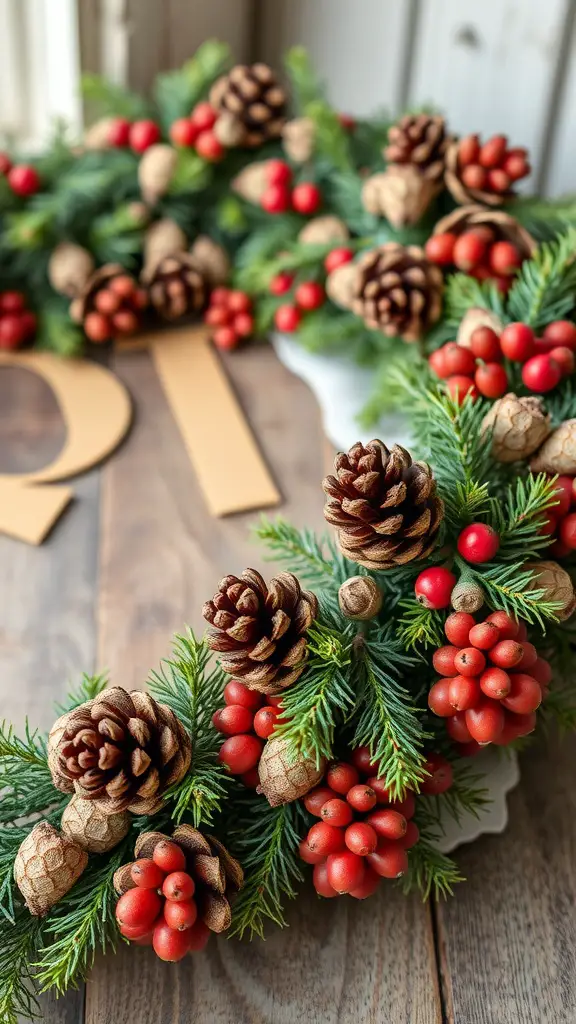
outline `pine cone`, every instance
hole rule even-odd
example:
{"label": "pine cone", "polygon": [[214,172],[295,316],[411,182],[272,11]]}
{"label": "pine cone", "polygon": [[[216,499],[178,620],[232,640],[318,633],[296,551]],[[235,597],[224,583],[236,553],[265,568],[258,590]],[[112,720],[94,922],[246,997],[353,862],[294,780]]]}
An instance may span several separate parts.
{"label": "pine cone", "polygon": [[[241,866],[218,840],[211,836],[205,836],[198,830],[189,825],[185,824],[177,827],[171,837],[158,832],[142,833],[137,840],[134,853],[135,859],[152,857],[155,848],[160,841],[174,841],[186,855],[186,869],[195,881],[195,898],[200,918],[212,932],[219,933],[225,931],[231,923],[230,899],[243,886],[243,872]],[[121,895],[135,886],[130,873],[131,863],[122,866],[114,875],[114,886],[117,893]]]}
{"label": "pine cone", "polygon": [[205,235],[200,235],[195,240],[190,250],[190,254],[194,261],[196,266],[211,289],[224,284],[229,278],[231,269],[230,260],[224,247],[215,242],[209,237]]}
{"label": "pine cone", "polygon": [[444,117],[422,114],[406,115],[388,130],[388,144],[383,154],[388,164],[409,165],[416,167],[421,174],[430,181],[441,185],[445,167],[446,156],[451,140],[446,131]]}
{"label": "pine cone", "polygon": [[77,843],[62,835],[48,822],[39,821],[21,844],[14,862],[14,878],[31,914],[35,916],[44,916],[72,887],[84,871],[88,862],[88,855]]}
{"label": "pine cone", "polygon": [[330,272],[326,279],[326,292],[328,297],[334,304],[343,309],[352,310],[354,305],[359,273],[359,267],[357,263],[349,262],[339,266]]}
{"label": "pine cone", "polygon": [[442,308],[443,277],[439,268],[428,261],[421,248],[414,246],[405,247],[395,242],[390,242],[366,253],[356,265],[357,273],[353,311],[362,318],[368,328],[381,330],[386,336],[398,336],[408,342],[418,341],[440,317]]}
{"label": "pine cone", "polygon": [[320,245],[333,244],[334,246],[345,243],[351,237],[347,226],[341,218],[331,215],[324,215],[310,219],[298,233],[298,241],[305,244]]}
{"label": "pine cone", "polygon": [[542,400],[536,396],[518,397],[512,392],[495,401],[483,420],[481,427],[482,433],[492,430],[492,456],[497,462],[508,463],[523,460],[536,451],[550,432],[550,415],[546,413]]}
{"label": "pine cone", "polygon": [[132,820],[130,814],[126,811],[113,814],[108,814],[103,811],[99,801],[84,799],[74,795],[63,812],[61,823],[61,832],[88,852],[100,854],[113,849],[128,833]]}
{"label": "pine cone", "polygon": [[298,679],[304,669],[308,653],[306,633],[317,614],[318,603],[314,594],[302,590],[296,577],[288,572],[279,573],[267,586],[261,575],[253,569],[246,569],[239,578],[231,575],[224,577],[214,598],[203,606],[203,616],[214,628],[208,633],[208,645],[221,654],[220,662],[224,671],[240,679],[250,688],[268,694],[277,694]]}
{"label": "pine cone", "polygon": [[55,787],[64,793],[72,793],[89,800],[97,800],[104,813],[114,814],[127,810],[134,814],[153,814],[162,805],[162,795],[169,786],[180,781],[188,769],[191,758],[191,744],[189,736],[170,708],[157,702],[144,691],[128,692],[120,687],[112,687],[58,719],[50,732],[48,749],[50,769]]}
{"label": "pine cone", "polygon": [[248,148],[258,147],[268,140],[280,137],[285,120],[286,96],[284,89],[280,86],[271,68],[263,63],[257,63],[249,66],[241,64],[235,66],[228,74],[217,81],[211,90],[209,98],[212,105],[223,115],[230,115],[244,128],[240,144]]}
{"label": "pine cone", "polygon": [[572,615],[576,607],[576,597],[571,577],[556,561],[549,561],[531,562],[524,564],[524,569],[533,571],[534,575],[528,587],[529,590],[544,590],[541,601],[550,602],[557,602],[559,606],[554,613],[560,621],[564,621]]}
{"label": "pine cone", "polygon": [[499,336],[503,329],[503,325],[499,318],[490,310],[484,309],[480,307],[470,307],[466,312],[459,326],[456,340],[458,345],[468,348],[471,348],[471,336],[477,328],[486,326],[492,329]]}
{"label": "pine cone", "polygon": [[148,287],[151,304],[159,315],[166,320],[175,320],[187,315],[202,311],[207,302],[208,292],[206,281],[197,264],[193,255],[187,252],[179,252],[163,258],[156,266],[150,278]]}
{"label": "pine cone", "polygon": [[52,252],[48,266],[48,278],[53,289],[63,295],[72,298],[82,293],[94,270],[95,265],[92,255],[83,247],[70,242],[61,242]]}
{"label": "pine cone", "polygon": [[530,464],[531,472],[543,472],[554,474],[576,476],[576,419],[569,419],[561,424],[544,442],[542,446],[537,452]]}
{"label": "pine cone", "polygon": [[339,607],[344,616],[352,620],[366,621],[375,617],[381,609],[383,600],[382,592],[373,578],[369,576],[355,576],[347,579],[340,587],[338,593]]}
{"label": "pine cone", "polygon": [[[70,306],[70,315],[73,321],[82,324],[89,339],[95,342],[104,342],[116,336],[129,335],[135,333],[141,325],[142,311],[147,304],[147,296],[145,291],[138,287],[137,281],[119,264],[105,264],[94,272],[86,282],[81,293],[74,298]],[[92,328],[96,319],[96,329]]]}
{"label": "pine cone", "polygon": [[433,235],[442,234],[448,232],[458,236],[477,227],[489,228],[492,233],[494,242],[501,241],[507,241],[513,244],[523,260],[529,258],[535,253],[537,246],[535,241],[526,229],[513,217],[502,210],[491,210],[479,205],[467,205],[458,208],[440,220],[434,227]]}
{"label": "pine cone", "polygon": [[444,514],[443,502],[436,494],[436,485],[430,469],[424,462],[413,462],[409,453],[397,444],[389,451],[381,441],[375,440],[364,446],[359,441],[346,453],[338,453],[335,463],[336,476],[329,475],[323,482],[323,488],[328,497],[324,509],[324,516],[329,523],[337,528],[340,550],[345,557],[369,569],[384,570],[425,557],[433,550]]}
{"label": "pine cone", "polygon": [[175,173],[178,163],[178,152],[173,146],[163,143],[159,143],[151,146],[141,155],[138,166],[138,181],[143,200],[151,206],[155,205],[161,197],[167,193]]}
{"label": "pine cone", "polygon": [[324,761],[317,765],[315,758],[305,757],[301,753],[292,757],[288,751],[289,741],[282,737],[271,737],[265,744],[258,766],[260,784],[257,791],[263,793],[272,807],[292,802],[304,795],[320,781],[324,772],[325,765]]}
{"label": "pine cone", "polygon": [[301,117],[288,121],[284,126],[282,132],[284,150],[289,159],[297,163],[305,163],[313,156],[316,138],[316,124],[310,117]]}
{"label": "pine cone", "polygon": [[377,217],[385,217],[393,227],[398,228],[418,223],[435,197],[441,189],[441,185],[424,176],[415,166],[409,165],[392,165],[384,172],[375,174],[366,179],[362,187],[362,203],[365,210]]}

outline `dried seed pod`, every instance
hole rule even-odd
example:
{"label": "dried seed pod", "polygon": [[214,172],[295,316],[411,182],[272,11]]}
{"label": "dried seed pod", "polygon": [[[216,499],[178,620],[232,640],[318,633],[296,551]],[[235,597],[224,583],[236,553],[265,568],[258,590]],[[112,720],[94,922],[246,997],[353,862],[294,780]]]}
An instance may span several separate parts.
{"label": "dried seed pod", "polygon": [[117,118],[113,116],[107,116],[99,119],[88,127],[84,134],[83,144],[85,149],[90,150],[103,150],[111,148],[110,137],[110,132],[116,122]]}
{"label": "dried seed pod", "polygon": [[268,186],[268,161],[258,161],[250,164],[241,170],[232,180],[230,184],[231,190],[245,200],[255,205],[259,205],[262,198]]}
{"label": "dried seed pod", "polygon": [[89,853],[104,853],[114,848],[128,833],[132,819],[128,812],[121,812],[114,814],[105,814],[97,801],[84,799],[74,795],[65,809],[61,821],[61,831]]}
{"label": "dried seed pod", "polygon": [[212,129],[219,142],[226,148],[233,148],[242,144],[244,138],[245,130],[241,122],[231,113],[224,112],[219,116]]}
{"label": "dried seed pod", "polygon": [[441,191],[442,183],[426,177],[418,168],[410,164],[389,166],[386,171],[371,176],[365,180],[362,189],[362,203],[366,211],[378,217],[385,217],[393,227],[398,228],[418,223],[434,198]]}
{"label": "dried seed pod", "polygon": [[456,584],[451,593],[451,602],[452,606],[456,612],[460,612],[473,613],[481,609],[485,600],[484,592],[481,586],[476,582],[472,580],[462,580]]}
{"label": "dried seed pod", "polygon": [[48,276],[50,283],[54,290],[70,298],[74,298],[81,294],[94,270],[95,264],[92,255],[83,247],[70,242],[61,242],[52,252],[48,266]]}
{"label": "dried seed pod", "polygon": [[477,328],[482,327],[489,327],[499,336],[503,329],[503,325],[494,312],[478,307],[471,307],[465,314],[459,326],[456,340],[458,345],[463,347],[470,348],[472,335]]}
{"label": "dried seed pod", "polygon": [[224,284],[228,280],[230,273],[230,260],[225,249],[206,235],[201,235],[196,238],[190,250],[190,254],[204,279],[211,288]]}
{"label": "dried seed pod", "polygon": [[320,245],[332,243],[336,244],[345,242],[349,239],[350,235],[347,225],[340,218],[333,215],[326,215],[313,218],[300,230],[298,237],[298,241],[305,244],[316,244]]}
{"label": "dried seed pod", "polygon": [[152,223],[146,232],[144,243],[144,268],[141,276],[144,283],[149,283],[153,276],[159,263],[166,257],[186,251],[188,244],[186,235],[176,222],[169,218],[163,218]]}
{"label": "dried seed pod", "polygon": [[528,586],[528,590],[544,590],[542,600],[548,602],[555,602],[560,605],[554,613],[561,622],[567,619],[573,614],[576,607],[576,597],[571,577],[556,561],[545,561],[525,563],[525,570],[532,570],[534,574],[532,580]]}
{"label": "dried seed pod", "polygon": [[338,595],[339,605],[342,612],[348,619],[364,621],[374,618],[379,612],[382,606],[383,594],[373,578],[369,576],[355,576],[346,580],[339,589]]}
{"label": "dried seed pod", "polygon": [[523,460],[533,453],[542,443],[550,431],[550,415],[546,413],[541,399],[535,396],[519,397],[510,392],[496,401],[483,419],[481,427],[482,433],[492,430],[492,455],[496,461],[507,463]]}
{"label": "dried seed pod", "polygon": [[159,143],[149,147],[141,156],[138,167],[138,179],[142,196],[145,202],[152,206],[168,191],[178,163],[178,154],[175,148],[167,144]]}
{"label": "dried seed pod", "polygon": [[314,151],[316,132],[315,122],[309,117],[301,117],[287,122],[284,126],[282,131],[284,151],[288,157],[296,163],[304,163],[310,159]]}
{"label": "dried seed pod", "polygon": [[326,292],[330,300],[336,305],[343,309],[351,310],[355,300],[358,276],[358,265],[352,262],[348,262],[338,267],[329,274],[326,280]]}
{"label": "dried seed pod", "polygon": [[542,446],[537,452],[530,464],[531,472],[545,472],[551,474],[576,475],[576,419],[569,419],[562,423],[544,442]]}
{"label": "dried seed pod", "polygon": [[321,780],[324,770],[324,761],[318,766],[315,759],[299,754],[292,756],[289,749],[289,741],[285,738],[272,736],[266,743],[259,762],[258,769],[260,784],[257,791],[264,794],[272,807],[298,800]]}
{"label": "dried seed pod", "polygon": [[14,862],[14,878],[31,914],[35,916],[44,916],[72,887],[84,871],[88,862],[88,854],[78,844],[66,836],[61,835],[52,825],[45,821],[39,821],[21,844]]}

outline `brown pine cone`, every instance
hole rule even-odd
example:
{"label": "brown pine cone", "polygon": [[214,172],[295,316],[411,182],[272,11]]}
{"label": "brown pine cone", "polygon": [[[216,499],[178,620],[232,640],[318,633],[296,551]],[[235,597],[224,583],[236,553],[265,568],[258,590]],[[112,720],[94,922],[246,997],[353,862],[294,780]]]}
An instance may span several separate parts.
{"label": "brown pine cone", "polygon": [[324,509],[324,516],[329,523],[337,528],[340,550],[345,557],[369,569],[384,570],[425,557],[433,550],[444,514],[444,504],[436,494],[436,485],[430,469],[424,462],[413,462],[409,453],[399,445],[393,445],[390,452],[381,441],[375,440],[364,446],[359,441],[347,453],[338,453],[334,463],[336,475],[324,478],[323,488],[328,497]]}
{"label": "brown pine cone", "polygon": [[244,129],[239,144],[248,148],[258,147],[268,140],[280,137],[285,120],[286,96],[284,89],[280,86],[271,68],[262,62],[251,65],[239,64],[214,84],[209,97],[211,103],[219,113],[227,116],[227,123],[231,117]]}
{"label": "brown pine cone", "polygon": [[315,758],[298,753],[290,752],[288,740],[280,736],[271,736],[266,742],[258,765],[259,783],[257,791],[265,796],[272,807],[291,802],[303,796],[319,782],[324,774],[325,764],[323,760],[318,765]]}
{"label": "brown pine cone", "polygon": [[[197,904],[199,916],[209,929],[217,933],[225,931],[231,923],[231,912],[230,901],[233,895],[240,890],[243,884],[243,872],[241,866],[218,840],[211,836],[205,836],[198,830],[189,825],[185,824],[177,827],[173,835],[169,836],[156,832],[142,833],[137,840],[134,853],[135,859],[151,858],[158,843],[168,841],[176,843],[186,855],[186,870],[194,880],[196,888],[194,898]],[[130,873],[132,863],[123,865],[114,875],[114,887],[119,896],[135,886]]]}
{"label": "brown pine cone", "polygon": [[14,862],[14,878],[31,914],[35,916],[44,916],[72,887],[86,868],[88,861],[88,854],[76,842],[60,833],[46,821],[39,821],[22,842]]}
{"label": "brown pine cone", "polygon": [[203,616],[214,628],[208,633],[208,643],[211,649],[221,654],[220,662],[224,671],[241,680],[250,688],[268,694],[277,694],[295,681],[303,672],[308,653],[306,633],[317,614],[319,604],[314,594],[302,590],[296,577],[290,572],[279,573],[267,586],[261,575],[253,569],[246,569],[239,578],[232,575],[224,577],[214,598],[203,606]]}
{"label": "brown pine cone", "polygon": [[368,328],[381,330],[386,336],[398,336],[409,343],[421,338],[440,317],[442,308],[443,278],[440,269],[429,261],[421,248],[414,246],[405,247],[395,242],[390,242],[366,253],[356,265],[357,271],[354,294],[353,311],[364,320]]}
{"label": "brown pine cone", "polygon": [[157,263],[149,279],[148,289],[151,304],[159,315],[165,320],[175,320],[187,315],[201,312],[206,304],[208,296],[206,281],[198,266],[194,256],[187,252],[177,252],[166,256]]}
{"label": "brown pine cone", "polygon": [[74,793],[83,798],[97,801],[104,812],[111,814],[127,810],[134,814],[153,814],[161,807],[163,794],[169,786],[180,781],[188,769],[191,758],[191,742],[189,736],[170,708],[157,702],[144,691],[128,692],[120,687],[112,687],[58,719],[50,732],[48,748],[49,765],[55,787],[65,793]]}
{"label": "brown pine cone", "polygon": [[389,164],[405,165],[409,164],[415,166],[429,181],[440,182],[443,177],[447,151],[451,141],[446,132],[444,117],[421,113],[412,115],[405,115],[388,130],[388,144],[384,150],[384,157]]}
{"label": "brown pine cone", "polygon": [[466,232],[479,227],[490,230],[492,237],[490,242],[505,241],[511,242],[518,251],[522,260],[530,258],[535,252],[537,247],[536,242],[525,228],[511,215],[501,210],[493,210],[474,204],[459,207],[444,217],[434,226],[433,235],[442,234],[448,232],[458,236]]}

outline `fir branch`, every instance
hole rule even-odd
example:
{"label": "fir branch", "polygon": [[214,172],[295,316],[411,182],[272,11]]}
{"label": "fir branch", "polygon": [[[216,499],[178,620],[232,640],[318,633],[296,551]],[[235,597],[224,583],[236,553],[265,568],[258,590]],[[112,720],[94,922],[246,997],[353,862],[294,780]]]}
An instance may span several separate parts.
{"label": "fir branch", "polygon": [[513,563],[509,564],[489,563],[481,567],[473,568],[460,560],[457,555],[456,560],[461,572],[465,572],[474,578],[483,589],[488,603],[493,609],[505,611],[517,618],[523,619],[530,624],[538,623],[545,632],[547,620],[556,621],[556,611],[559,606],[557,602],[543,601],[545,591],[541,589],[527,589],[534,575],[532,570],[526,570],[523,563]]}
{"label": "fir branch", "polygon": [[215,80],[227,70],[231,60],[230,47],[226,44],[214,39],[209,39],[198,48],[193,57],[177,70],[166,72],[157,76],[154,85],[154,98],[157,105],[161,121],[166,131],[177,118],[189,116],[196,103],[204,97]]}
{"label": "fir branch", "polygon": [[303,46],[293,46],[286,54],[284,58],[284,64],[290,80],[292,101],[297,112],[302,115],[310,103],[323,99],[324,91],[316,75],[307,52]]}
{"label": "fir branch", "polygon": [[323,98],[317,98],[305,104],[304,115],[314,123],[314,146],[315,154],[340,172],[353,171],[348,135],[341,123],[335,110]]}
{"label": "fir branch", "polygon": [[534,330],[539,331],[552,321],[565,318],[572,314],[576,305],[576,227],[571,226],[562,236],[552,242],[542,244],[532,259],[523,262],[515,282],[507,296],[506,311],[508,321],[520,320],[530,325]]}
{"label": "fir branch", "polygon": [[[558,729],[561,736],[576,731],[576,682],[572,676],[565,678],[559,677],[554,673],[550,689],[543,701],[539,714],[539,720],[548,732],[553,723]],[[575,655],[571,650],[571,661]]]}
{"label": "fir branch", "polygon": [[92,73],[84,73],[81,79],[81,90],[84,101],[90,105],[92,115],[94,119],[106,116],[124,117],[130,120],[136,120],[148,116],[151,108],[141,96],[128,90],[124,87],[102,76]]}
{"label": "fir branch", "polygon": [[457,273],[448,276],[444,297],[445,318],[452,328],[457,326],[471,307],[478,307],[492,311],[501,319],[505,319],[505,310],[502,295],[492,282],[481,282],[470,276],[463,273]]}
{"label": "fir branch", "polygon": [[285,901],[297,897],[296,885],[304,879],[297,847],[307,825],[305,812],[299,801],[271,808],[261,797],[250,795],[240,806],[240,814],[228,838],[233,853],[241,862],[245,872],[245,883],[233,906],[233,917],[229,936],[242,938],[246,934],[251,938],[258,936],[264,939],[264,926],[268,919],[280,927],[286,926],[284,907]]}
{"label": "fir branch", "polygon": [[482,773],[477,771],[462,758],[452,762],[453,778],[452,786],[443,794],[434,796],[420,795],[418,799],[419,806],[423,800],[423,807],[428,808],[431,819],[435,821],[437,827],[444,831],[441,823],[442,817],[445,813],[460,825],[463,814],[470,814],[479,819],[492,802],[488,790],[482,783],[485,777]]}
{"label": "fir branch", "polygon": [[490,523],[500,535],[500,544],[498,552],[498,562],[525,560],[536,555],[549,544],[549,537],[542,535],[542,527],[546,520],[546,512],[558,504],[555,479],[543,473],[536,476],[531,474],[525,479],[517,478],[515,486],[512,482],[506,489],[504,500],[493,500],[490,504]]}
{"label": "fir branch", "polygon": [[397,632],[399,641],[403,649],[410,651],[420,648],[426,649],[430,647],[436,648],[443,645],[443,621],[438,612],[427,608],[415,599],[400,600],[399,607],[404,612],[398,623]]}
{"label": "fir branch", "polygon": [[[20,845],[30,832],[30,826],[24,827],[12,827],[0,827],[0,931],[3,926],[3,918],[14,926],[16,922],[15,896],[14,861]],[[3,946],[0,942],[0,950]]]}
{"label": "fir branch", "polygon": [[36,733],[31,733],[26,722],[25,739],[17,738],[11,726],[3,722],[0,729],[0,823],[13,823],[32,815],[46,814],[50,809],[62,805],[67,799],[54,788],[47,760],[45,740]]}
{"label": "fir branch", "polygon": [[63,703],[57,703],[55,707],[57,714],[62,715],[78,707],[82,704],[97,697],[107,686],[109,682],[109,678],[107,673],[103,673],[95,675],[89,675],[85,673],[76,689],[70,690]]}
{"label": "fir branch", "polygon": [[281,563],[285,563],[302,581],[311,586],[325,586],[335,574],[333,562],[334,552],[329,549],[326,538],[318,539],[312,531],[305,529],[299,530],[280,517],[272,521],[263,514],[254,531],[256,537],[267,545],[270,551],[270,558]]}
{"label": "fir branch", "polygon": [[433,833],[421,832],[420,840],[408,853],[408,872],[401,881],[401,886],[405,895],[419,890],[423,901],[433,896],[435,900],[453,895],[454,886],[464,880],[455,863],[451,858],[437,850],[433,844],[436,837]]}
{"label": "fir branch", "polygon": [[35,955],[41,944],[41,923],[19,902],[12,922],[0,916],[0,948],[2,954],[0,958],[0,1021],[4,1024],[20,1024],[21,1020],[30,1021],[41,1016],[41,1010],[35,993],[33,969],[31,965]]}

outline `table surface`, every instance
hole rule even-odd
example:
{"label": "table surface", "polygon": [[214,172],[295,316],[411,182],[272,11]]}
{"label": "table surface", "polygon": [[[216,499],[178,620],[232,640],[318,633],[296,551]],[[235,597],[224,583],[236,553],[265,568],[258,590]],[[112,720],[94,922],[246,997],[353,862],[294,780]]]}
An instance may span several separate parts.
{"label": "table surface", "polygon": [[[59,1000],[43,999],[48,1024],[175,1024],[182,1021],[197,1024],[309,1024],[377,1024],[574,1024],[576,1018],[576,789],[574,782],[576,737],[531,749],[522,759],[522,783],[509,797],[510,824],[504,836],[486,837],[458,852],[458,864],[468,879],[450,902],[434,905],[403,897],[390,882],[365,904],[349,900],[319,901],[309,891],[290,906],[288,930],[270,929],[267,942],[241,943],[212,939],[207,950],[178,965],[164,965],[147,950],[125,947],[117,955],[98,959],[86,987]],[[21,727],[26,715],[41,727],[50,727],[52,705],[84,671],[107,667],[113,682],[132,689],[143,684],[150,669],[169,652],[171,634],[186,622],[200,628],[200,608],[222,574],[262,563],[262,555],[250,537],[251,513],[215,521],[207,514],[183,445],[146,352],[115,354],[111,364],[135,397],[135,427],[120,451],[103,467],[73,481],[76,500],[41,549],[0,536],[0,714]],[[320,483],[327,455],[317,408],[307,388],[280,365],[270,349],[255,347],[226,359],[227,368],[283,495],[282,514],[299,525],[322,528]],[[49,388],[28,372],[5,369],[0,376],[0,472],[38,468],[48,462],[63,443],[63,425]]]}

